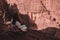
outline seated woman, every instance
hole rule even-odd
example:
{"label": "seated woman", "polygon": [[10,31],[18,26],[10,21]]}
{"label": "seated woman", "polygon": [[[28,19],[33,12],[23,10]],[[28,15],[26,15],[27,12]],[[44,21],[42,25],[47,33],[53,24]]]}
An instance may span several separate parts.
{"label": "seated woman", "polygon": [[13,16],[13,21],[12,22],[13,26],[16,26],[23,31],[27,31],[27,26],[23,24],[21,24],[22,22],[20,21],[24,19],[21,18],[19,19],[18,13],[15,13]]}

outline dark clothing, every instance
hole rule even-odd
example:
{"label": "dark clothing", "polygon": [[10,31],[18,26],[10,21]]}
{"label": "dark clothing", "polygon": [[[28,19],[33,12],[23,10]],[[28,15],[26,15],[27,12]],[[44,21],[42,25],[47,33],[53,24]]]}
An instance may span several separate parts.
{"label": "dark clothing", "polygon": [[19,21],[18,14],[16,12],[13,16],[13,20],[12,24],[15,24],[17,20],[18,21]]}

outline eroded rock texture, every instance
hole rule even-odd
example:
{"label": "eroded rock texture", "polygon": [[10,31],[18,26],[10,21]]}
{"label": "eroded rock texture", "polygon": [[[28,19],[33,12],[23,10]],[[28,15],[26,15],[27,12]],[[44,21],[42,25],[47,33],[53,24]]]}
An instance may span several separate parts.
{"label": "eroded rock texture", "polygon": [[37,25],[38,29],[44,29],[48,27],[54,27],[59,28],[60,22],[60,18],[59,20],[60,14],[59,10],[60,12],[60,0],[7,0],[9,4],[14,5],[12,4],[16,3],[19,10],[22,14],[28,14],[32,20],[34,20]]}

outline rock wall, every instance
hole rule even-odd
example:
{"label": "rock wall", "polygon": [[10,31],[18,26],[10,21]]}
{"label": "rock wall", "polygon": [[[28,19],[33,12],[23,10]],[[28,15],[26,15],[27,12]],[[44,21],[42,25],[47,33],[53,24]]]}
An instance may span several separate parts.
{"label": "rock wall", "polygon": [[19,10],[19,12],[21,12],[23,14],[28,14],[32,20],[34,20],[37,25],[38,29],[38,30],[47,28],[48,27],[54,27],[59,28],[60,24],[60,18],[59,20],[60,14],[59,10],[60,12],[60,0],[7,0],[9,4],[13,5],[13,3],[16,3]]}

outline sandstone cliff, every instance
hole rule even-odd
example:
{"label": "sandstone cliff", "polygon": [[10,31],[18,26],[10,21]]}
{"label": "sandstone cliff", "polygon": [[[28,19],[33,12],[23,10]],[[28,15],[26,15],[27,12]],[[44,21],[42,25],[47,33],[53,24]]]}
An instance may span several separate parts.
{"label": "sandstone cliff", "polygon": [[[7,0],[9,4],[13,5],[13,3],[16,3],[19,10],[22,14],[27,14],[31,17],[30,18],[34,20],[37,25],[38,29],[43,29],[49,27],[55,27],[59,28],[60,22],[60,18],[59,20],[60,14],[60,0]],[[55,21],[54,22],[54,20],[55,20]]]}

